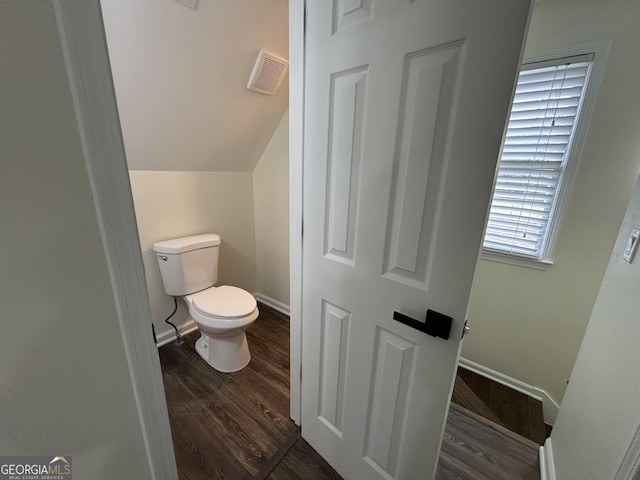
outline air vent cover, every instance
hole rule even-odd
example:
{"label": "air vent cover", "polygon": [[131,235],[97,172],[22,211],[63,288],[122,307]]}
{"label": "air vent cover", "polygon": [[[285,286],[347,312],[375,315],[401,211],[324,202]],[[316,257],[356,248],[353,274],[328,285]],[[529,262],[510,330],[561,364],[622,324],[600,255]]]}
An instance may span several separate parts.
{"label": "air vent cover", "polygon": [[249,80],[247,88],[254,91],[265,94],[273,95],[281,83],[286,73],[289,61],[260,50],[259,54]]}

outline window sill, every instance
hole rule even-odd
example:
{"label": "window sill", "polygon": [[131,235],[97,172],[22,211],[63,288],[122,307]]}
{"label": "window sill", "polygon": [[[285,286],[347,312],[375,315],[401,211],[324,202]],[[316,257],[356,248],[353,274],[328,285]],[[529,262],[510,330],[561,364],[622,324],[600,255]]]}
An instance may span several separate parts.
{"label": "window sill", "polygon": [[522,267],[544,271],[549,269],[553,264],[552,260],[538,259],[490,250],[482,249],[480,257],[483,260],[507,264],[515,266]]}

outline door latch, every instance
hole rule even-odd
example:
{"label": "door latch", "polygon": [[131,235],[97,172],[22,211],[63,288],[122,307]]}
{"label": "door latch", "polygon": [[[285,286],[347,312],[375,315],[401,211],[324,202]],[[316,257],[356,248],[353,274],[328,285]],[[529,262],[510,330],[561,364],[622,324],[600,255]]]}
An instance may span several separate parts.
{"label": "door latch", "polygon": [[465,320],[464,325],[462,330],[461,339],[462,339],[469,333],[471,329],[467,326],[468,320]]}

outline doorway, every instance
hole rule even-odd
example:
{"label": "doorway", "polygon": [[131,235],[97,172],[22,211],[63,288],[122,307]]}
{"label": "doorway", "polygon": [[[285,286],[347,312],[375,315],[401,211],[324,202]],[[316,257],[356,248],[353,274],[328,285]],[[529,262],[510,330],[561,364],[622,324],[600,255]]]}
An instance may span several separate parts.
{"label": "doorway", "polygon": [[[281,131],[287,129],[288,85],[282,85],[272,97],[253,92],[244,88],[260,48],[287,58],[288,5],[286,0],[257,6],[252,2],[234,2],[215,5],[211,2],[200,2],[192,9],[174,0],[161,2],[103,2],[102,8],[126,152],[151,312],[159,343],[171,343],[175,337],[173,329],[163,322],[173,308],[173,300],[164,291],[152,246],[154,242],[198,233],[215,232],[222,237],[218,283],[239,286],[252,293],[262,302],[261,310],[268,313],[267,303],[286,313],[288,306],[288,208],[281,200],[288,201],[288,177],[282,167],[283,151]],[[195,328],[182,301],[178,301],[178,309],[172,320],[184,334]],[[283,411],[281,401],[287,402],[289,392],[268,411],[278,411],[274,421],[284,426],[287,422],[289,406]],[[263,462],[274,453],[264,445],[258,461]],[[250,350],[261,348],[257,338],[249,339]],[[170,410],[172,428],[178,427]],[[276,437],[276,450],[284,438]],[[271,318],[279,318],[280,312],[274,310]],[[187,355],[188,345],[180,348]],[[267,268],[272,275],[261,274]]]}

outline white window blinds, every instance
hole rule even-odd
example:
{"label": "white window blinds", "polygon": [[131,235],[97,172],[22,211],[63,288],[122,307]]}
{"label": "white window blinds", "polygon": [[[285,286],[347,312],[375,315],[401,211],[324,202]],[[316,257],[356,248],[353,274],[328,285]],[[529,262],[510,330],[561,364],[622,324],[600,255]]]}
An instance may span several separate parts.
{"label": "white window blinds", "polygon": [[484,241],[484,249],[540,259],[545,256],[545,245],[565,167],[567,163],[592,60],[587,55],[575,58],[525,65],[519,76],[502,153]]}

